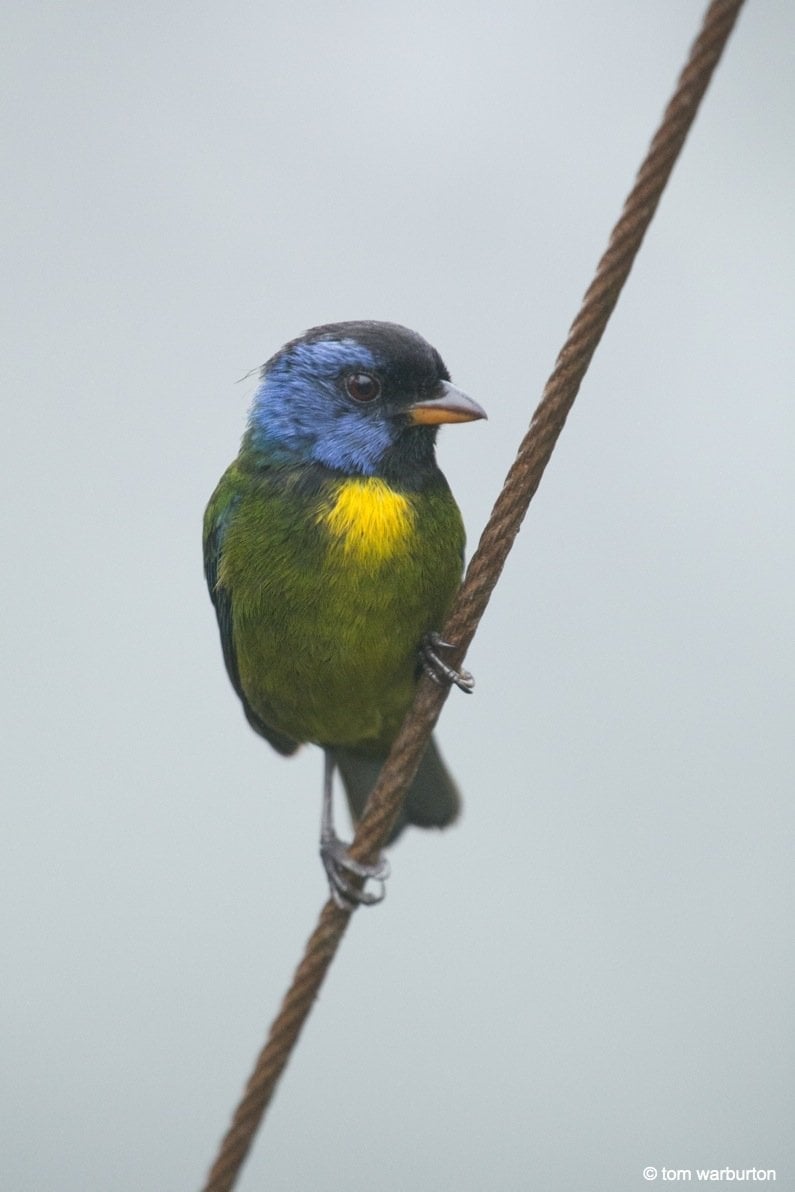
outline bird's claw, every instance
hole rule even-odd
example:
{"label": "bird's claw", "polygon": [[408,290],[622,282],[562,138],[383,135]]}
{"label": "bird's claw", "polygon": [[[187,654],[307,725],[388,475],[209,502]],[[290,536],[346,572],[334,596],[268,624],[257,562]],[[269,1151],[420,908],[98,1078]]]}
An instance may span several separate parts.
{"label": "bird's claw", "polygon": [[[333,834],[321,838],[320,854],[328,879],[332,898],[337,906],[344,911],[351,912],[359,905],[374,905],[382,901],[386,894],[385,883],[390,874],[390,864],[383,853],[375,864],[370,865],[357,861],[350,856],[346,843]],[[380,890],[373,892],[359,887],[352,879],[372,880],[380,884]]]}
{"label": "bird's claw", "polygon": [[428,632],[423,639],[420,648],[420,659],[423,671],[434,681],[441,686],[445,683],[454,684],[461,690],[467,694],[471,694],[475,685],[475,680],[472,674],[465,670],[458,671],[443,661],[437,651],[447,649],[453,649],[454,645],[441,639],[440,635],[435,632]]}

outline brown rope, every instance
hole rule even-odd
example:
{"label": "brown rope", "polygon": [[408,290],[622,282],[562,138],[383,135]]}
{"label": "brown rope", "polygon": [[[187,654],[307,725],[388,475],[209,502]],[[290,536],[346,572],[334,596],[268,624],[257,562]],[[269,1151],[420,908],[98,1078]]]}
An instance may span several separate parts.
{"label": "brown rope", "polygon": [[[459,665],[479,623],[613,309],[740,10],[744,0],[713,0],[707,11],[700,32],[590,286],[577,315],[471,561],[442,637],[458,644],[454,664]],[[235,1181],[351,916],[329,900],[325,905],[233,1119],[202,1192],[229,1192]],[[358,860],[373,860],[386,840],[448,692],[425,678],[371,795],[350,849]]]}

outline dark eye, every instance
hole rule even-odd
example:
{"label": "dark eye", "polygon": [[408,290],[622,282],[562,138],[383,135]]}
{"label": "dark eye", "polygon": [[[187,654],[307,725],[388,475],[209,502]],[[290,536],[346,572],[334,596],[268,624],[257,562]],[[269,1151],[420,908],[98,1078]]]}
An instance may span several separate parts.
{"label": "dark eye", "polygon": [[349,395],[358,402],[366,403],[374,400],[379,396],[381,388],[379,380],[372,375],[364,372],[360,372],[348,376],[346,380],[346,388]]}

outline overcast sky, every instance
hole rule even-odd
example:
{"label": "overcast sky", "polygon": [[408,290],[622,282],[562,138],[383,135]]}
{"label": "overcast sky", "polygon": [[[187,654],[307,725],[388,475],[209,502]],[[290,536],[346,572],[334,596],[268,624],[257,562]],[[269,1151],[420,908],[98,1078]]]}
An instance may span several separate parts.
{"label": "overcast sky", "polygon": [[[702,17],[697,0],[251,4],[8,4],[3,11],[4,181],[3,513],[4,841],[0,1184],[10,1192],[182,1192],[199,1187],[327,891],[317,853],[322,756],[310,747],[286,762],[250,731],[226,677],[200,564],[200,520],[206,500],[237,447],[254,381],[241,379],[290,337],[319,322],[380,317],[413,326],[440,350],[456,382],[489,410],[489,422],[443,430],[438,452],[475,543]],[[468,658],[478,691],[447,701],[438,736],[466,799],[462,822],[445,834],[408,833],[396,849],[386,903],[356,915],[238,1187],[243,1191],[641,1192],[644,1167],[773,1167],[779,1188],[794,1188],[792,855],[795,495],[793,166],[795,9],[790,0],[749,0]]]}

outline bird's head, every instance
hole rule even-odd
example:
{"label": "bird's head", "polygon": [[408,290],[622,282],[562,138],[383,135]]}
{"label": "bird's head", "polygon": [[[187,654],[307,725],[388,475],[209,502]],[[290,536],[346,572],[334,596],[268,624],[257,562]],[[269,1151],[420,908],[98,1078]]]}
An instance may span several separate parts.
{"label": "bird's head", "polygon": [[438,352],[417,334],[404,327],[386,322],[356,321],[315,327],[286,345],[263,366],[260,384],[253,399],[245,442],[272,461],[312,461],[350,475],[400,477],[433,464],[435,435],[439,424],[469,421],[487,417],[481,407],[450,383],[449,374]]}

